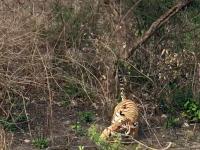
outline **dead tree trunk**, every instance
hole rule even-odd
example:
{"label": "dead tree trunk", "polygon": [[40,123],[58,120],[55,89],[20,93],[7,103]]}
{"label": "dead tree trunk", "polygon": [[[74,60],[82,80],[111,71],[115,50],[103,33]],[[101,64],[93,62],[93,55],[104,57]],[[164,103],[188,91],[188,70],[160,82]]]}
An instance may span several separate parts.
{"label": "dead tree trunk", "polygon": [[155,22],[153,22],[149,29],[139,38],[135,41],[131,49],[127,50],[127,52],[123,52],[121,53],[126,54],[125,56],[121,56],[122,59],[128,60],[132,55],[137,48],[141,45],[148,39],[152,36],[155,31],[157,30],[163,25],[172,17],[183,8],[188,5],[188,4],[192,2],[192,0],[180,0],[179,2],[165,13],[158,18]]}
{"label": "dead tree trunk", "polygon": [[[137,48],[144,43],[145,43],[146,40],[152,36],[155,32],[157,30],[163,25],[172,17],[183,8],[189,4],[193,0],[179,0],[179,2],[165,13],[162,15],[154,22],[152,24],[146,32],[139,38],[134,41],[133,44],[130,49],[123,49],[119,44],[119,49],[120,49],[117,53],[118,58],[115,58],[117,59],[113,61],[113,65],[111,62],[111,66],[109,68],[109,72],[108,79],[106,80],[110,81],[106,84],[109,90],[108,94],[107,95],[113,100],[114,97],[113,96],[116,90],[115,91],[115,86],[112,86],[116,84],[114,76],[116,71],[115,69],[117,68],[114,63],[120,59],[124,60],[128,60],[132,55]],[[125,28],[121,27],[120,30],[115,31],[120,35],[118,40],[116,41],[121,41],[118,43],[122,43],[123,41],[121,38],[124,33],[128,34],[124,31],[120,31],[124,29]]]}

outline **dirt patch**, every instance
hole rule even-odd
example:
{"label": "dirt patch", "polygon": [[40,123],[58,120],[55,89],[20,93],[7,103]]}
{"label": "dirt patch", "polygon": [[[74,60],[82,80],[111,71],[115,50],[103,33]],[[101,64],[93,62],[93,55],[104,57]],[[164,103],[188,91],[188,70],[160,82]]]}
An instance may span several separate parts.
{"label": "dirt patch", "polygon": [[[82,129],[77,128],[77,132],[73,127],[80,121],[80,116],[78,112],[83,112],[87,110],[94,113],[94,118],[93,123],[97,124],[103,128],[110,123],[103,121],[103,117],[95,113],[96,112],[93,107],[89,106],[80,107],[75,108],[71,107],[66,107],[55,105],[53,107],[53,114],[51,130],[47,129],[48,125],[47,115],[47,109],[48,105],[45,103],[39,103],[37,104],[31,104],[29,107],[30,115],[32,119],[30,123],[31,131],[27,131],[23,133],[14,133],[13,140],[11,148],[13,150],[37,150],[31,142],[34,139],[42,136],[48,139],[49,145],[48,150],[52,150],[79,149],[81,145],[86,149],[98,149],[94,142],[90,140],[87,135],[87,131],[91,124],[85,123],[81,123],[77,125]],[[158,126],[156,122],[153,122],[157,125],[154,127],[150,127],[143,123],[142,123],[140,131],[140,137],[139,142],[140,142],[149,147],[160,149],[167,146],[171,141],[172,143],[170,149],[199,149],[200,147],[199,141],[200,141],[200,124],[192,124],[188,127],[176,128],[171,129],[167,129],[162,126]],[[132,149],[137,142],[133,140],[123,144],[126,149]],[[26,140],[30,140],[30,141],[26,143]],[[50,133],[52,134],[50,137]]]}

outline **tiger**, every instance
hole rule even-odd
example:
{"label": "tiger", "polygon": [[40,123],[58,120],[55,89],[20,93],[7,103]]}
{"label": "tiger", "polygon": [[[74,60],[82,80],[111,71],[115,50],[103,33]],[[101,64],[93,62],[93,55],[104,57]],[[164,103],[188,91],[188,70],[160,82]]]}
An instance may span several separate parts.
{"label": "tiger", "polygon": [[120,129],[122,125],[122,123],[113,123],[115,124],[111,124],[109,127],[105,128],[100,136],[101,139],[106,139],[112,135],[115,133],[113,132],[120,130]]}
{"label": "tiger", "polygon": [[114,110],[114,112],[112,118],[111,125],[105,129],[104,130],[101,135],[100,137],[104,139],[105,139],[109,138],[112,134],[114,132],[124,131],[125,129],[125,135],[130,135],[134,137],[135,138],[137,138],[138,134],[139,124],[139,110],[137,105],[134,101],[127,98],[126,97],[125,93],[124,82],[125,80],[123,79],[121,74],[118,74],[120,91],[121,101],[122,102],[118,103]]}

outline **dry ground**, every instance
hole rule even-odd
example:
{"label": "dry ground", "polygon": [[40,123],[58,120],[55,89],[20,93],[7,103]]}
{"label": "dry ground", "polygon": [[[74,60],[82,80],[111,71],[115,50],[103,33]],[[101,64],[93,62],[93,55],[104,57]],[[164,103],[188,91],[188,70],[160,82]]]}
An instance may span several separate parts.
{"label": "dry ground", "polygon": [[[53,110],[53,115],[52,136],[53,142],[50,143],[47,149],[50,150],[78,149],[78,146],[84,146],[85,149],[93,150],[97,149],[96,145],[91,141],[87,135],[84,135],[91,124],[81,124],[82,129],[83,127],[83,132],[77,133],[71,127],[78,121],[77,111],[91,111],[95,113],[95,110],[89,106],[84,106],[81,108],[76,108],[60,106],[54,105]],[[199,145],[200,137],[200,124],[192,124],[188,127],[175,128],[167,129],[163,126],[158,126],[158,121],[157,123],[155,118],[154,121],[149,121],[151,128],[144,123],[142,124],[143,128],[140,132],[140,136],[139,141],[148,146],[154,148],[161,149],[166,146],[168,142],[172,142],[170,149],[200,149],[200,143]],[[11,150],[37,150],[31,143],[25,143],[25,139],[31,140],[36,137],[47,134],[48,130],[47,131],[46,120],[45,114],[46,115],[45,109],[46,105],[44,102],[39,104],[30,104],[33,106],[30,106],[32,119],[30,125],[31,123],[31,127],[32,139],[28,131],[24,133],[14,133],[13,144],[12,142]],[[102,127],[110,122],[103,120],[101,115],[96,114],[94,122],[95,124],[99,124]],[[127,144],[126,142],[125,149],[132,149],[132,144]],[[48,137],[49,141],[52,139]],[[145,149],[143,146],[141,149]]]}

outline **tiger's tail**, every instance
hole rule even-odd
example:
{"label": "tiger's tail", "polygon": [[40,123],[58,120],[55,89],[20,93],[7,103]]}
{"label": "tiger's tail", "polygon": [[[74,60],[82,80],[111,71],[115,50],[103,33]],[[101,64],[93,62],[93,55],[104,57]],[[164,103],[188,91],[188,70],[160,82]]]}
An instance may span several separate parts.
{"label": "tiger's tail", "polygon": [[125,83],[126,81],[124,76],[120,70],[118,70],[118,74],[119,86],[121,99],[122,101],[126,99],[125,88]]}

